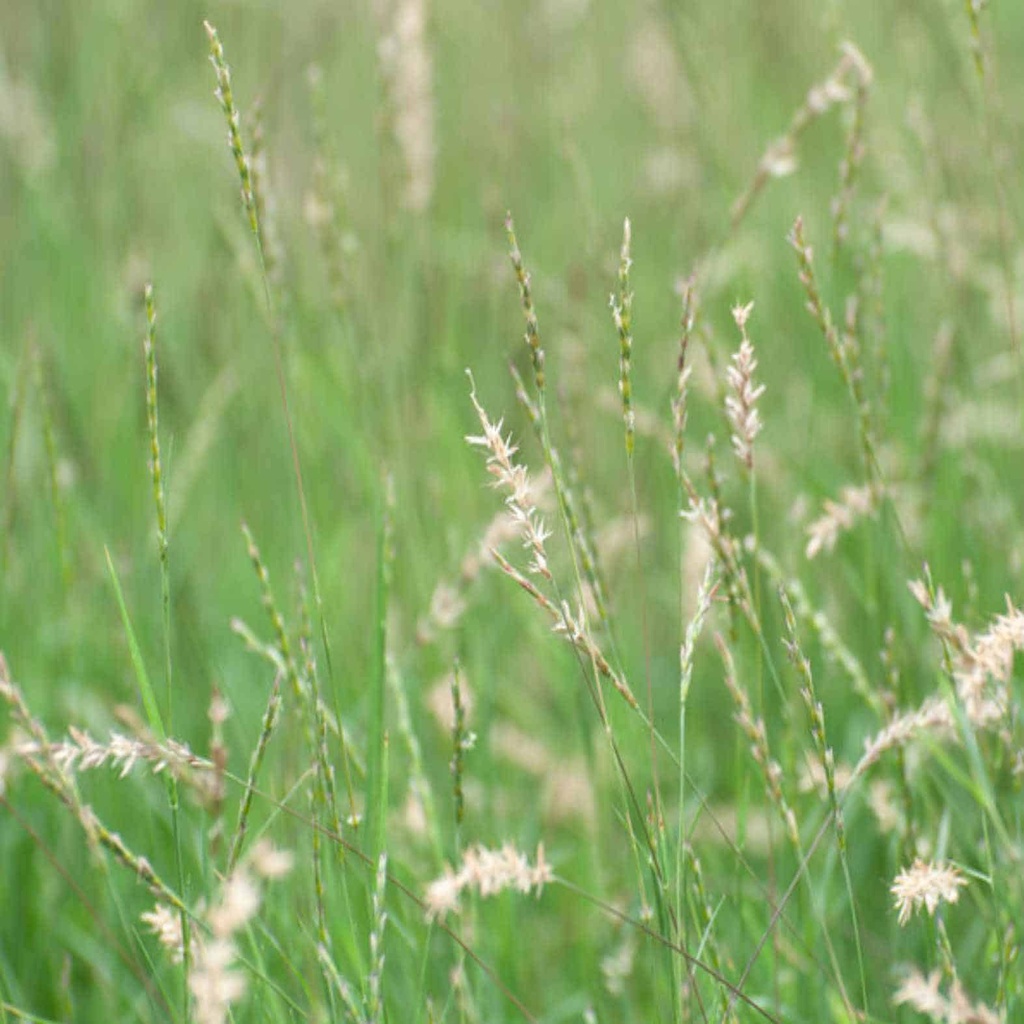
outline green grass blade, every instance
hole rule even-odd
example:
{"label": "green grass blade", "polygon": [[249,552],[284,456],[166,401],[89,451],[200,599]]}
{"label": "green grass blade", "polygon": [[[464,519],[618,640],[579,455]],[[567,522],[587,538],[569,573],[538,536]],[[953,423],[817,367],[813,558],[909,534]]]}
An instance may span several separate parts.
{"label": "green grass blade", "polygon": [[155,693],[150,682],[126,604],[120,582],[108,548],[104,546],[104,551],[110,577],[120,612],[139,691],[146,713],[149,724],[159,741],[164,742],[167,738]]}
{"label": "green grass blade", "polygon": [[387,802],[387,736],[386,732],[387,618],[393,560],[392,520],[394,503],[393,482],[388,476],[384,482],[384,503],[379,536],[377,584],[377,627],[374,677],[370,697],[368,740],[368,761],[366,803],[366,853],[375,862],[383,849]]}

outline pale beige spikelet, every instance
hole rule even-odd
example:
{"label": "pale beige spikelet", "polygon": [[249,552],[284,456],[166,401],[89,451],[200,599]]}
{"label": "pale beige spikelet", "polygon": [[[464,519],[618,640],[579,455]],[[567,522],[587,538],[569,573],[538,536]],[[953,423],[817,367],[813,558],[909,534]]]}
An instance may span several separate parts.
{"label": "pale beige spikelet", "polygon": [[[168,773],[177,779],[188,780],[192,772],[213,772],[215,767],[214,763],[193,753],[187,745],[172,739],[158,742],[145,738],[132,738],[112,730],[106,742],[94,739],[87,731],[71,726],[66,739],[49,745],[48,757],[68,775],[108,767],[117,771],[120,778],[124,778],[140,763],[150,766],[154,774]],[[34,742],[22,746],[22,753],[43,753]]]}
{"label": "pale beige spikelet", "polygon": [[894,880],[890,890],[894,898],[895,906],[899,913],[899,925],[905,926],[915,910],[923,907],[933,917],[942,902],[954,904],[958,901],[960,889],[967,885],[967,881],[956,866],[942,862],[926,862],[918,857],[910,867],[901,871]]}
{"label": "pale beige spikelet", "polygon": [[843,488],[838,501],[826,499],[820,516],[812,521],[806,528],[807,540],[805,555],[808,559],[813,559],[823,552],[828,553],[833,551],[841,535],[852,530],[861,519],[877,517],[879,503],[879,489],[872,484],[859,487],[848,486]]}
{"label": "pale beige spikelet", "polygon": [[726,372],[729,393],[725,399],[726,413],[733,430],[731,441],[736,454],[749,471],[753,469],[753,444],[763,426],[757,406],[758,401],[765,391],[765,385],[754,383],[754,373],[758,366],[747,330],[747,323],[753,309],[753,302],[743,306],[736,306],[732,311],[733,317],[741,333],[741,344]]}
{"label": "pale beige spikelet", "polygon": [[1016,705],[1011,683],[1015,653],[1024,649],[1024,612],[1014,606],[1007,596],[1007,611],[995,617],[985,631],[973,635],[952,619],[952,603],[941,588],[933,585],[926,566],[925,580],[914,580],[908,584],[912,594],[923,607],[931,629],[942,643],[949,659],[958,697],[971,724],[980,729],[992,729],[1004,721]]}
{"label": "pale beige spikelet", "polygon": [[941,971],[935,969],[926,978],[914,968],[907,975],[894,995],[893,1000],[895,1005],[909,1005],[918,1012],[926,1015],[933,1021],[942,1023],[946,1020],[947,1001],[940,991]]}
{"label": "pale beige spikelet", "polygon": [[865,741],[865,751],[854,771],[854,777],[859,776],[879,760],[882,754],[891,749],[905,746],[921,736],[930,737],[938,741],[946,741],[956,736],[956,727],[954,715],[947,702],[943,698],[934,697],[927,700],[914,710],[896,716],[877,734]]}
{"label": "pale beige spikelet", "polygon": [[[190,949],[192,959],[188,977],[188,986],[192,999],[192,1020],[197,1024],[225,1024],[231,1017],[232,1007],[240,1001],[246,990],[246,977],[239,968],[239,956],[234,936],[255,918],[262,901],[262,882],[281,878],[292,866],[291,854],[274,848],[262,839],[221,883],[215,900],[200,916],[205,928],[193,930]],[[162,900],[153,909],[142,914],[141,919],[176,964],[182,962],[181,915],[171,911]]]}
{"label": "pale beige spikelet", "polygon": [[[428,610],[417,623],[417,642],[422,645],[436,642],[442,634],[455,629],[469,606],[469,591],[484,569],[495,565],[490,552],[521,537],[522,533],[518,516],[507,509],[496,514],[486,526],[480,538],[467,549],[460,561],[457,579],[439,579],[432,593]],[[544,513],[552,512],[552,474],[548,468],[536,476],[530,476],[528,481],[529,495],[527,504]]]}
{"label": "pale beige spikelet", "polygon": [[982,1002],[971,1002],[958,977],[954,977],[947,995],[941,991],[942,972],[936,968],[926,976],[913,967],[907,974],[894,994],[892,1001],[897,1006],[906,1005],[926,1016],[936,1024],[1005,1024],[1005,1015]]}
{"label": "pale beige spikelet", "polygon": [[550,864],[546,861],[543,844],[538,845],[533,863],[510,843],[506,843],[499,849],[492,849],[479,845],[468,848],[457,871],[447,866],[443,875],[428,885],[424,900],[428,920],[442,919],[449,913],[458,912],[460,895],[464,890],[471,890],[483,899],[507,890],[526,894],[533,892],[539,896],[546,885],[554,881],[554,874]]}
{"label": "pale beige spikelet", "polygon": [[181,914],[158,902],[152,910],[141,914],[140,919],[155,936],[160,944],[167,951],[172,963],[181,964],[184,958],[184,949]]}
{"label": "pale beige spikelet", "polygon": [[502,435],[502,420],[493,423],[477,399],[474,384],[470,373],[471,389],[470,396],[483,430],[483,434],[466,436],[466,440],[470,445],[483,448],[488,451],[487,470],[495,479],[495,487],[506,491],[506,506],[509,514],[519,526],[525,547],[532,552],[529,572],[550,581],[551,573],[548,564],[545,543],[550,534],[533,503],[533,490],[527,468],[513,459],[519,448]]}

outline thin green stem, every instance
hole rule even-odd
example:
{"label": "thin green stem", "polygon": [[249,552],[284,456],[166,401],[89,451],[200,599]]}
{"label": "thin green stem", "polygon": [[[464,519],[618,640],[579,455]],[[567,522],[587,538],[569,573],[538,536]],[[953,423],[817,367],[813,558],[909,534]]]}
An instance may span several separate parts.
{"label": "thin green stem", "polygon": [[[161,583],[161,613],[165,683],[165,714],[164,725],[167,735],[174,736],[174,720],[171,601],[168,524],[163,471],[159,438],[158,366],[156,351],[156,314],[153,287],[147,283],[144,294],[147,329],[144,345],[146,372],[146,403],[150,450],[150,465],[156,521]],[[177,782],[172,773],[168,773],[167,784],[175,858],[177,889],[187,903],[180,817],[180,801]],[[183,1014],[187,1016],[189,1003],[188,979],[191,962],[191,932],[187,916],[182,909],[180,916],[183,944]]]}
{"label": "thin green stem", "polygon": [[[241,136],[239,112],[234,102],[230,73],[216,29],[208,22],[204,22],[210,48],[210,59],[215,71],[218,87],[215,93],[228,121],[229,144],[239,175],[243,208],[247,216],[257,253],[266,307],[271,327],[271,338],[276,377],[286,428],[293,471],[300,508],[303,531],[322,643],[324,648],[329,683],[334,684],[333,662],[315,555],[311,522],[285,376],[277,316],[275,312],[261,227],[258,212],[259,204],[255,193],[250,161],[245,152]],[[349,799],[351,820],[356,822],[355,797],[346,742],[341,734],[341,752]]]}

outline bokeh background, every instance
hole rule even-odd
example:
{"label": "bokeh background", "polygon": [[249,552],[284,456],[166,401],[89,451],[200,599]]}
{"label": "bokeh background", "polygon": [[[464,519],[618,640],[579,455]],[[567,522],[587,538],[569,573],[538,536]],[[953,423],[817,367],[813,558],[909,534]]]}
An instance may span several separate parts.
{"label": "bokeh background", "polygon": [[[209,690],[216,683],[231,703],[232,766],[242,774],[266,699],[266,672],[230,631],[233,616],[262,626],[259,592],[238,526],[250,524],[285,604],[295,595],[293,563],[307,555],[271,341],[280,342],[334,662],[329,700],[360,742],[375,659],[378,536],[390,479],[395,557],[387,617],[389,653],[405,678],[430,777],[447,786],[447,738],[426,697],[458,655],[475,698],[476,761],[490,840],[549,833],[552,808],[530,798],[532,779],[503,779],[492,727],[505,723],[547,740],[567,735],[566,760],[580,752],[572,658],[556,649],[534,607],[495,572],[475,581],[459,625],[424,644],[420,627],[439,582],[454,579],[500,505],[464,435],[477,432],[465,369],[472,368],[481,402],[522,440],[524,457],[539,468],[540,456],[506,370],[531,372],[503,223],[511,209],[536,293],[558,439],[572,454],[605,538],[623,661],[635,680],[652,679],[659,714],[676,715],[681,559],[691,586],[699,579],[700,542],[679,532],[674,472],[665,450],[678,344],[681,282],[700,271],[703,342],[697,347],[689,429],[694,467],[714,431],[730,495],[746,487],[727,453],[715,378],[738,343],[729,308],[755,300],[751,326],[764,384],[759,492],[763,541],[807,586],[873,673],[892,621],[925,638],[902,581],[926,559],[955,600],[988,614],[1021,583],[1020,423],[1007,295],[1019,292],[1020,104],[1024,86],[1024,6],[994,1],[981,12],[986,85],[978,77],[969,10],[953,0],[723,0],[701,4],[577,0],[231,3],[3,0],[0,22],[0,647],[42,719],[104,731],[115,705],[138,699],[103,548],[115,562],[144,657],[161,664],[161,608],[145,413],[143,284],[153,282],[158,314],[160,421],[170,510],[176,731],[198,749],[207,742]],[[911,544],[896,551],[879,526],[845,539],[832,561],[805,563],[806,525],[826,499],[862,477],[856,422],[822,337],[807,313],[787,232],[802,214],[836,320],[872,258],[885,277],[876,336],[862,342],[884,425],[884,463],[900,491]],[[122,1013],[124,996],[111,966],[105,994],[89,994],[109,955],[26,829],[0,816],[0,983],[9,999],[60,1016],[53,980],[67,969],[79,1011]],[[853,106],[843,101],[814,120],[735,230],[729,212],[814,86],[828,79],[850,40],[873,68],[847,246],[832,256],[832,214]],[[634,395],[655,424],[637,443],[637,481],[643,539],[637,564],[617,393],[619,346],[608,309],[625,216],[633,228]],[[260,150],[272,302],[268,306],[209,65],[204,18],[217,25],[230,65],[246,143]],[[736,768],[727,694],[698,667],[696,727],[686,755],[708,794],[731,800]],[[95,803],[143,849],[167,841],[163,792],[97,782]],[[89,866],[82,839],[35,795],[23,813],[83,885]],[[574,1011],[586,971],[563,956],[513,979]],[[855,757],[866,726],[837,682],[833,690],[837,749]],[[584,942],[585,918],[570,914],[544,947]],[[898,561],[899,573],[871,575],[879,550]]]}

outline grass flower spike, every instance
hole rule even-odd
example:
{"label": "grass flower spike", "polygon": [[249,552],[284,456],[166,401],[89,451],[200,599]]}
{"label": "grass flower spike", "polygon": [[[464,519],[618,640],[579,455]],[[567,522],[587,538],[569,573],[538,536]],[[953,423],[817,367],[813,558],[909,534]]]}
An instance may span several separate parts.
{"label": "grass flower spike", "polygon": [[483,429],[483,435],[468,435],[465,440],[471,445],[484,448],[490,453],[487,462],[488,472],[495,477],[494,487],[507,491],[506,504],[509,514],[518,525],[525,545],[534,554],[528,570],[550,581],[551,574],[547,561],[545,542],[550,535],[539,515],[533,502],[534,492],[526,467],[512,460],[518,449],[510,439],[502,436],[502,421],[493,424],[476,397],[475,386],[470,375],[472,401]]}
{"label": "grass flower spike", "polygon": [[968,883],[955,865],[934,862],[928,863],[917,857],[911,867],[900,872],[894,880],[891,889],[899,915],[899,925],[905,926],[915,910],[924,907],[933,917],[941,902],[956,903],[959,898],[959,890]]}
{"label": "grass flower spike", "polygon": [[753,346],[749,338],[746,325],[753,308],[752,302],[744,306],[737,306],[732,310],[733,317],[741,332],[742,338],[740,348],[732,358],[732,364],[727,370],[727,380],[730,392],[725,401],[726,412],[733,430],[731,440],[737,455],[749,470],[753,470],[753,443],[763,426],[756,404],[765,390],[765,386],[754,384],[754,372],[757,367]]}
{"label": "grass flower spike", "polygon": [[630,283],[630,272],[632,264],[631,249],[631,226],[628,217],[624,222],[619,271],[619,290],[617,295],[613,293],[610,298],[610,307],[620,342],[620,372],[619,385],[624,423],[627,455],[632,456],[635,442],[636,419],[632,398],[632,318],[633,294]]}
{"label": "grass flower spike", "polygon": [[425,897],[428,920],[443,918],[449,913],[458,911],[460,894],[466,890],[474,891],[483,899],[507,890],[526,894],[532,891],[540,895],[544,886],[554,880],[552,868],[545,858],[543,844],[538,845],[535,862],[531,865],[526,855],[517,851],[513,845],[506,843],[497,851],[480,845],[472,847],[466,851],[458,871],[447,868],[444,874],[429,885]]}
{"label": "grass flower spike", "polygon": [[209,41],[210,59],[215,71],[217,82],[216,97],[221,105],[228,123],[228,143],[234,158],[240,181],[242,201],[254,236],[261,241],[257,205],[253,183],[250,161],[244,150],[241,136],[240,115],[234,100],[230,72],[217,31],[207,20],[203,22]]}

